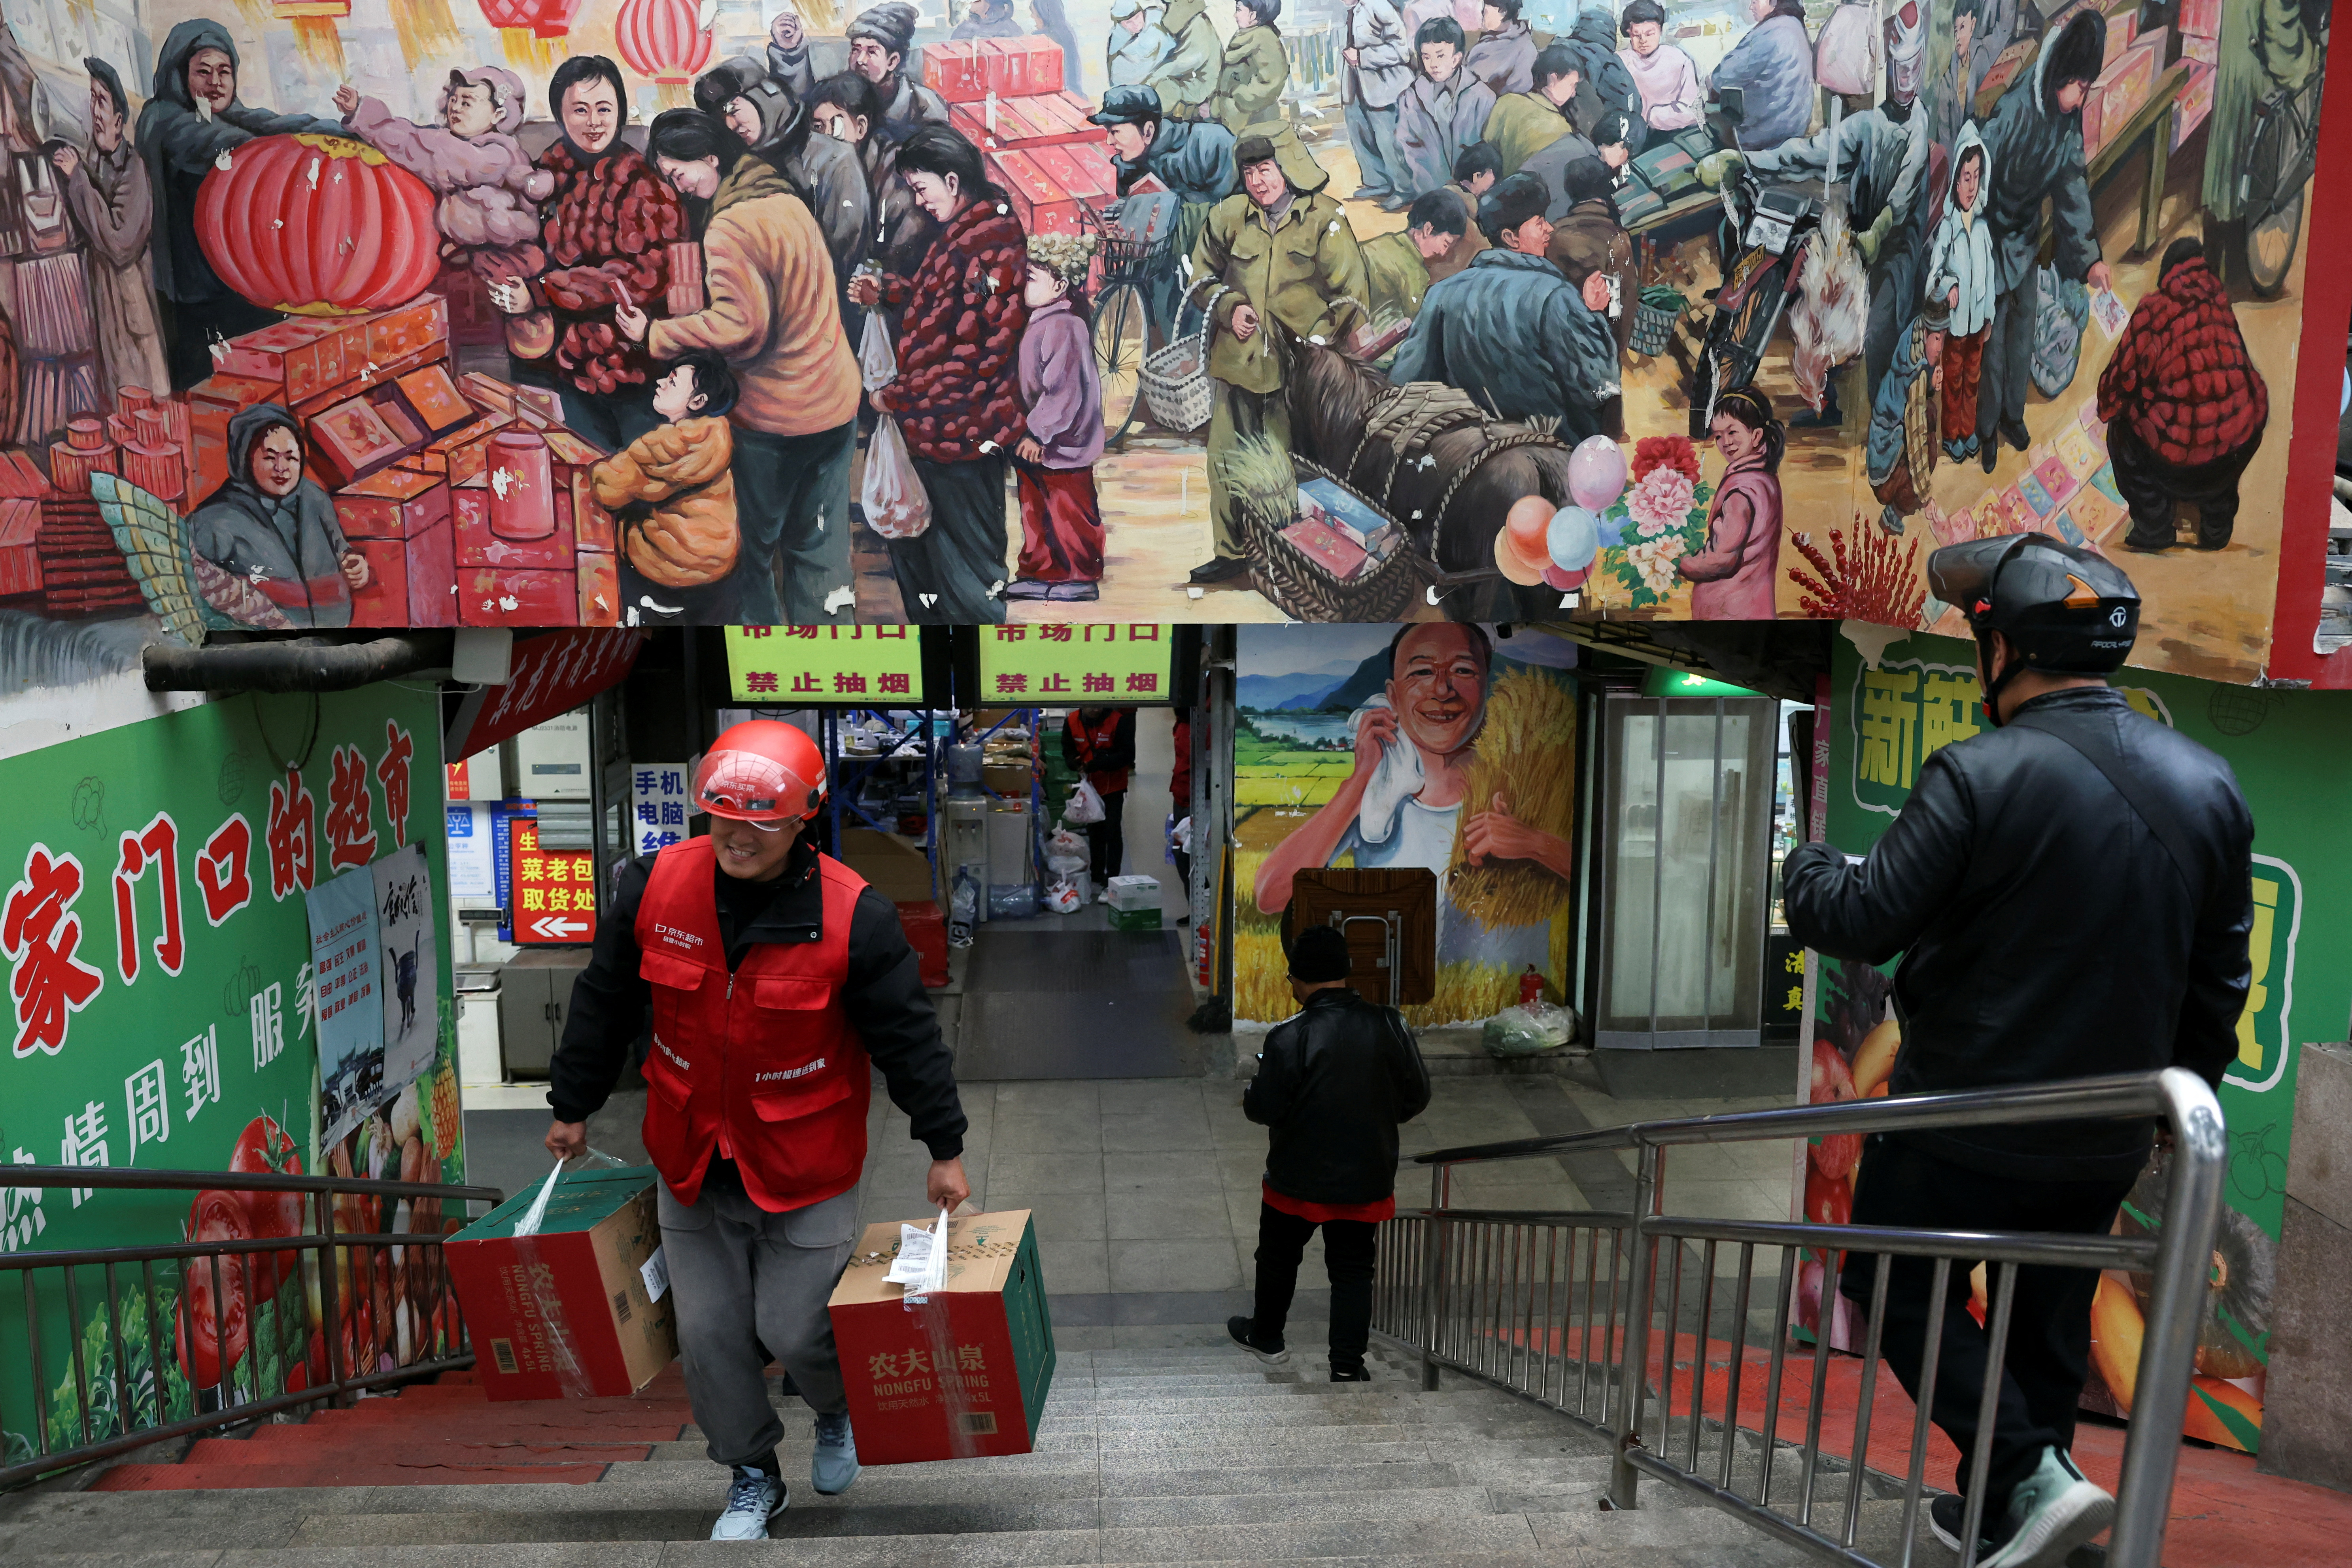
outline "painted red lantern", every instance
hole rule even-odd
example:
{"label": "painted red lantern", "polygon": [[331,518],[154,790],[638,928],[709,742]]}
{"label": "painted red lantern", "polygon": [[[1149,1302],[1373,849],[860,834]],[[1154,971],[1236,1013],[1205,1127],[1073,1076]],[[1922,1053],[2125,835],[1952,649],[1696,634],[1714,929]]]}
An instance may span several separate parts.
{"label": "painted red lantern", "polygon": [[712,34],[699,27],[694,0],[624,0],[615,20],[615,43],[631,69],[666,88],[683,88],[706,67],[713,52]]}
{"label": "painted red lantern", "polygon": [[481,12],[492,26],[509,32],[526,32],[538,38],[567,37],[572,19],[580,8],[583,0],[478,0]]}
{"label": "painted red lantern", "polygon": [[359,141],[314,133],[259,137],[230,151],[203,180],[194,226],[203,254],[224,281],[254,304],[299,316],[361,315],[403,303],[427,290],[437,271],[439,237],[434,223],[435,198],[427,185]]}

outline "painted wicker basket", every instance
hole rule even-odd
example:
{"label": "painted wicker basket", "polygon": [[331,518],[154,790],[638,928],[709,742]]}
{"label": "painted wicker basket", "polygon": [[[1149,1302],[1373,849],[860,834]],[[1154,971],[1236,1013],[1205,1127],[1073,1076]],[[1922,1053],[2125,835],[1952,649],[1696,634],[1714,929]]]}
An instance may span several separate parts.
{"label": "painted wicker basket", "polygon": [[1207,334],[1205,329],[1168,344],[1146,356],[1139,376],[1146,401],[1154,420],[1164,428],[1180,433],[1197,431],[1210,420],[1212,391],[1208,369]]}
{"label": "painted wicker basket", "polygon": [[[1301,622],[1393,621],[1406,614],[1433,570],[1427,556],[1408,535],[1388,557],[1355,578],[1342,580],[1282,534],[1297,517],[1270,517],[1253,506],[1241,507],[1252,584],[1287,616]],[[1309,460],[1292,455],[1293,471],[1300,480],[1328,479],[1384,518],[1387,512],[1343,481]]]}

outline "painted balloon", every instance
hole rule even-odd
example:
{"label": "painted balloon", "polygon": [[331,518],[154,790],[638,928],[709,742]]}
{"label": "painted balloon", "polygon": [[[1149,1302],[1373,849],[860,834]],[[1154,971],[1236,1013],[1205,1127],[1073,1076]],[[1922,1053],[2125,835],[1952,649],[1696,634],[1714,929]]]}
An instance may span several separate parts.
{"label": "painted balloon", "polygon": [[1589,576],[1589,567],[1570,572],[1552,565],[1545,569],[1541,575],[1541,581],[1547,586],[1565,592],[1579,588]]}
{"label": "painted balloon", "polygon": [[1558,509],[1551,518],[1547,533],[1547,552],[1551,564],[1570,573],[1588,568],[1598,552],[1600,522],[1593,511],[1579,504]]}
{"label": "painted balloon", "polygon": [[1570,488],[1575,503],[1597,512],[1607,509],[1624,490],[1627,470],[1622,450],[1606,436],[1595,435],[1580,443],[1572,451],[1569,467]]}
{"label": "painted balloon", "polygon": [[1511,532],[1507,528],[1495,534],[1494,552],[1496,565],[1507,582],[1519,586],[1535,586],[1540,580],[1544,566],[1530,561],[1516,547]]}
{"label": "painted balloon", "polygon": [[1505,529],[1523,558],[1539,562],[1545,553],[1548,531],[1555,504],[1540,495],[1528,495],[1517,500],[1506,513]]}

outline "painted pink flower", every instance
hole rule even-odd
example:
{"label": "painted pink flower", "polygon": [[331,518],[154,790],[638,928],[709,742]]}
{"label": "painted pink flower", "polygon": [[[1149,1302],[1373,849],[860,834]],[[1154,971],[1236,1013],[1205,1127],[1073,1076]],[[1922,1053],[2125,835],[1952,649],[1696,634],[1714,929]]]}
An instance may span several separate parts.
{"label": "painted pink flower", "polygon": [[1661,466],[1644,476],[1626,497],[1627,509],[1643,537],[1652,537],[1666,530],[1678,530],[1684,526],[1695,500],[1695,486],[1691,478],[1678,468]]}

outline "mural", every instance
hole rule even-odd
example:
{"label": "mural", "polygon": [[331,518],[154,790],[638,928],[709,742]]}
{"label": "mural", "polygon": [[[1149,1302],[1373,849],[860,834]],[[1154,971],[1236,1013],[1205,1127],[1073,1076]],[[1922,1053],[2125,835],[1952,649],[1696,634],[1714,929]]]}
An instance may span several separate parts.
{"label": "mural", "polygon": [[[2292,807],[2346,767],[2340,721],[2347,700],[2337,693],[2263,693],[2158,674],[2118,683],[2137,709],[2221,753],[2235,772],[2258,825],[2252,871],[2252,988],[2237,1029],[2238,1053],[2219,1090],[2232,1145],[2185,1432],[2195,1437],[2253,1452],[2260,1448],[2274,1268],[2301,1046],[2338,1031],[2352,992],[2352,949],[2324,921],[2303,918],[2344,898],[2342,829]],[[1971,644],[1916,636],[1892,643],[1870,664],[1843,637],[1835,647],[1827,839],[1848,853],[1866,852],[1907,798],[1920,765],[1937,748],[1975,733],[1982,721]],[[1889,997],[1894,966],[1823,960],[1811,1049],[1811,1098],[1817,1102],[1885,1094],[1903,1041]],[[2094,1373],[2084,1405],[2108,1415],[2129,1415],[2150,1281],[2144,1274],[2104,1275],[2093,1310]],[[1851,1218],[1860,1139],[1816,1139],[1807,1152],[1802,1200],[1808,1218],[1834,1225]],[[2160,1152],[2127,1198],[2116,1226],[2132,1236],[2162,1228],[2167,1171]],[[1818,1321],[1824,1258],[1801,1264],[1798,1318],[1808,1331]],[[1832,1290],[1833,1345],[1857,1348],[1865,1327],[1852,1302]],[[1978,1271],[1972,1310],[1982,1319],[1988,1283]]]}
{"label": "mural", "polygon": [[1560,1000],[1570,937],[1575,760],[1574,644],[1526,628],[1499,640],[1493,626],[1440,622],[1398,626],[1243,627],[1239,647],[1235,745],[1236,1017],[1272,1022],[1294,1014],[1278,926],[1298,873],[1325,867],[1426,868],[1438,876],[1437,987],[1433,1000],[1404,1009],[1416,1025],[1480,1020],[1520,1001],[1522,980],[1533,971],[1552,1000]]}
{"label": "mural", "polygon": [[2059,0],[1885,6],[1870,0],[1417,0],[974,4],[651,0],[158,0],[45,7],[0,5],[0,606],[55,619],[151,613],[187,637],[226,626],[882,622],[1833,617],[1951,629],[1923,574],[1939,542],[2033,529],[2126,556],[2147,600],[2147,665],[2240,682],[2259,674],[2270,639],[2308,204],[2328,18],[2324,0]]}

